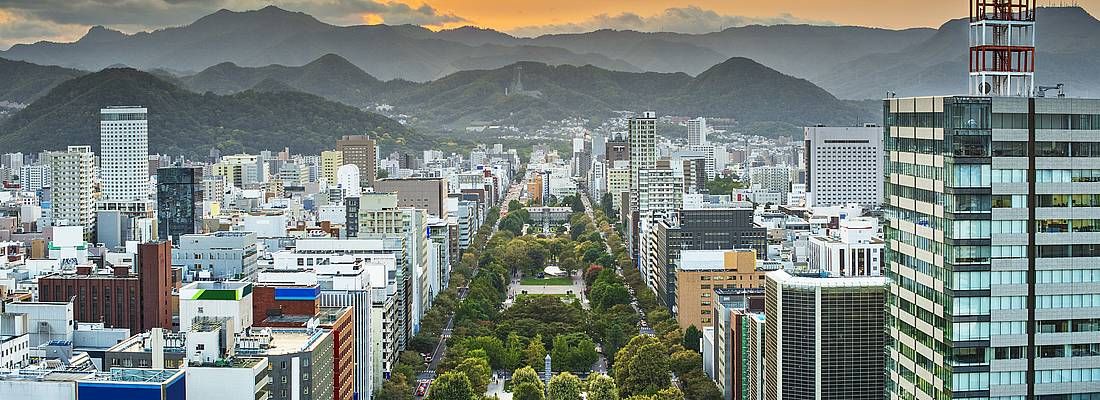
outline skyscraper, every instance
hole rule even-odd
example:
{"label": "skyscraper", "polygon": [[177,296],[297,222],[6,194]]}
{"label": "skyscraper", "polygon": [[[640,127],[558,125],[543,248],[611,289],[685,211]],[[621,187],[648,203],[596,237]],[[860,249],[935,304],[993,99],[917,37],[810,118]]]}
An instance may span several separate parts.
{"label": "skyscraper", "polygon": [[95,166],[95,158],[89,146],[69,146],[66,151],[48,153],[49,163],[53,179],[51,211],[51,217],[54,225],[79,225],[83,227],[85,234],[92,232],[95,227],[93,192],[94,188]]}
{"label": "skyscraper", "polygon": [[105,200],[117,202],[142,201],[148,200],[149,195],[148,144],[148,134],[147,111],[144,107],[114,106],[100,110],[100,171],[102,196]]}
{"label": "skyscraper", "polygon": [[840,278],[817,275],[794,275],[782,270],[767,273],[765,280],[765,373],[765,398],[769,400],[806,400],[815,399],[878,400],[884,397],[884,343],[886,335],[883,329],[886,279],[881,277]]}
{"label": "skyscraper", "polygon": [[336,142],[336,150],[342,153],[342,162],[345,164],[353,164],[357,166],[361,175],[365,177],[360,183],[365,187],[373,187],[377,176],[377,151],[376,142],[368,136],[362,135],[349,135],[342,138]]}
{"label": "skyscraper", "polygon": [[657,155],[656,146],[656,117],[655,112],[647,111],[640,116],[629,119],[628,124],[629,135],[628,139],[630,156],[631,180],[630,190],[631,196],[631,207],[633,211],[638,211],[638,202],[637,195],[639,188],[639,175],[641,170],[652,169],[656,166]]}
{"label": "skyscraper", "polygon": [[707,136],[709,129],[707,126],[705,118],[699,117],[687,121],[688,135],[688,142],[689,146],[694,146],[706,144],[708,143]]}
{"label": "skyscraper", "polygon": [[202,233],[203,202],[204,198],[203,172],[201,167],[167,167],[157,170],[158,235],[161,240],[171,240],[177,243],[180,235]]}
{"label": "skyscraper", "polygon": [[1093,286],[1100,281],[1099,221],[1093,207],[1100,207],[1100,169],[1100,146],[1090,132],[1100,128],[1100,100],[1086,98],[958,97],[886,99],[886,201],[887,275],[891,278],[888,329],[892,336],[889,369],[891,395],[903,397],[922,395],[943,398],[1014,396],[1009,398],[1068,399],[1096,391],[1070,382],[1100,382],[1099,366],[1090,343],[1097,342],[1100,297]]}
{"label": "skyscraper", "polygon": [[878,208],[882,200],[882,128],[874,125],[860,127],[829,127],[817,126],[804,128],[805,140],[805,163],[807,183],[807,191],[811,193],[811,206],[840,206],[852,203],[859,204],[865,208]]}

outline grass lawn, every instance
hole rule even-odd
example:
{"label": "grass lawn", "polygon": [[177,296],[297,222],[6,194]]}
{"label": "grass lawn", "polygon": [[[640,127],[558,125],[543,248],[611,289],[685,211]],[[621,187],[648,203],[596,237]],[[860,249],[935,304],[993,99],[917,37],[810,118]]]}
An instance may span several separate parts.
{"label": "grass lawn", "polygon": [[525,278],[521,279],[520,283],[521,285],[540,286],[548,285],[563,286],[572,285],[573,283],[571,278],[567,277],[553,277],[544,279],[532,278]]}
{"label": "grass lawn", "polygon": [[530,298],[542,296],[559,298],[557,299],[570,303],[574,300],[576,300],[576,296],[569,294],[517,294],[515,300],[518,301],[525,298]]}

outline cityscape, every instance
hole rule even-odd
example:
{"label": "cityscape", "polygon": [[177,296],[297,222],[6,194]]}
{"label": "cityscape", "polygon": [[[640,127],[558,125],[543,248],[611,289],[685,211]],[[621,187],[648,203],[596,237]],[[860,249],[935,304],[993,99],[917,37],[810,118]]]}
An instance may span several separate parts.
{"label": "cityscape", "polygon": [[965,0],[867,6],[858,0],[729,5],[722,2],[564,2],[308,0],[92,1],[0,2],[0,399],[317,400],[1100,400],[1100,69],[1096,68],[1100,30],[1097,1]]}

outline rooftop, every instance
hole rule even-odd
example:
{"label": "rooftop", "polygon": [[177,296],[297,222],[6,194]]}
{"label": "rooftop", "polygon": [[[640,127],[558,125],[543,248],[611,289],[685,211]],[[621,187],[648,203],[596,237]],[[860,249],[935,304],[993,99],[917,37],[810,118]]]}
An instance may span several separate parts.
{"label": "rooftop", "polygon": [[109,372],[96,374],[83,380],[90,381],[119,382],[152,383],[159,384],[168,382],[182,377],[185,371],[181,369],[177,370],[149,369],[117,368],[112,368]]}
{"label": "rooftop", "polygon": [[193,362],[189,363],[189,367],[218,368],[251,368],[265,360],[264,358],[254,357],[234,357],[227,359],[222,359],[212,362]]}

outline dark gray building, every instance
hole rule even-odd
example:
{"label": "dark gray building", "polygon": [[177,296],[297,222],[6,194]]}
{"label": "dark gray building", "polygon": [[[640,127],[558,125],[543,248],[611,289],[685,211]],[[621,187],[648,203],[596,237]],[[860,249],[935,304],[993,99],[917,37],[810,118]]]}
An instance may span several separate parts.
{"label": "dark gray building", "polygon": [[883,277],[824,277],[820,274],[792,275],[782,269],[767,274],[765,284],[764,399],[804,400],[825,399],[878,400],[884,399],[885,387],[885,304],[887,279]]}
{"label": "dark gray building", "polygon": [[203,182],[203,170],[199,167],[166,167],[157,169],[157,199],[158,237],[164,240],[178,241],[180,235],[202,233],[203,201],[204,197]]}
{"label": "dark gray building", "polygon": [[655,270],[660,272],[655,278],[658,283],[658,300],[668,308],[675,303],[675,278],[676,264],[680,258],[680,252],[684,250],[718,250],[753,249],[760,255],[767,254],[766,229],[753,223],[753,210],[749,208],[700,208],[680,210],[678,226],[665,221],[656,224],[655,234],[648,238],[654,245],[654,259],[648,261],[656,264]]}

